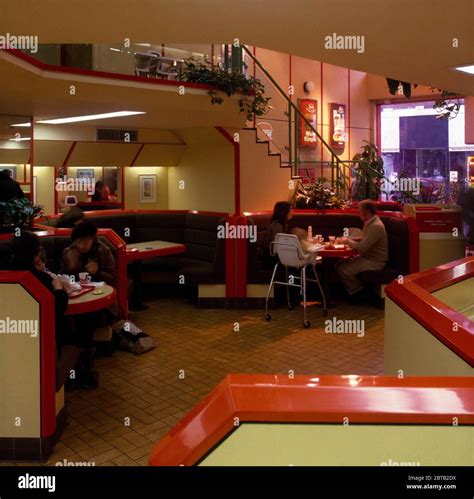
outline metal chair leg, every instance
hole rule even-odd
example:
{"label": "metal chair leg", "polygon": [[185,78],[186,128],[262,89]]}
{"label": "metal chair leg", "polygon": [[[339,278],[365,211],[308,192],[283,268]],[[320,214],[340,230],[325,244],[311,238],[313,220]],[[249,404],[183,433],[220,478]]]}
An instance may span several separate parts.
{"label": "metal chair leg", "polygon": [[324,316],[327,316],[328,314],[326,299],[324,291],[320,282],[319,277],[317,273],[316,266],[312,265],[314,276],[315,274],[315,279],[317,283],[319,289],[321,293],[323,304],[323,312]]}
{"label": "metal chair leg", "polygon": [[277,270],[279,263],[276,263],[274,269],[269,287],[267,292],[265,304],[265,320],[269,321],[271,320],[271,316],[268,312],[268,300],[272,289],[274,285],[274,281]]}
{"label": "metal chair leg", "polygon": [[285,265],[286,281],[288,285],[286,287],[287,301],[288,309],[292,311],[293,307],[291,304],[290,299],[290,291],[288,271],[288,267],[286,266]]}
{"label": "metal chair leg", "polygon": [[304,319],[303,324],[305,328],[309,328],[310,324],[310,323],[307,319],[307,313],[306,292],[306,265],[302,267],[301,272],[301,282],[303,294],[303,301],[304,315]]}

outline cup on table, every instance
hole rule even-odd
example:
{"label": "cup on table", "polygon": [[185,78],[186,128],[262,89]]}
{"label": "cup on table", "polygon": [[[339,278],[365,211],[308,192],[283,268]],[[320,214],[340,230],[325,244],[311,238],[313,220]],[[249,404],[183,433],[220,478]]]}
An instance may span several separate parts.
{"label": "cup on table", "polygon": [[329,236],[329,241],[332,245],[334,244],[336,240],[336,236]]}
{"label": "cup on table", "polygon": [[314,239],[315,241],[315,243],[322,243],[324,242],[324,238],[321,234],[317,234]]}
{"label": "cup on table", "polygon": [[81,284],[86,284],[91,282],[91,277],[89,273],[87,272],[82,272],[80,273],[79,274],[79,279]]}

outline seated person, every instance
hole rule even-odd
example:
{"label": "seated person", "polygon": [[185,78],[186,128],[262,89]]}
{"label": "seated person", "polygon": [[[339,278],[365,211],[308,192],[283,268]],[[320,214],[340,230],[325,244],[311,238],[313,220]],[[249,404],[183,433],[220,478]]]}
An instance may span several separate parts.
{"label": "seated person", "polygon": [[[62,346],[70,344],[82,346],[73,333],[74,324],[66,321],[64,315],[68,305],[68,295],[64,288],[64,284],[58,276],[53,277],[45,268],[45,252],[37,235],[23,230],[21,236],[13,238],[11,265],[11,270],[26,270],[30,272],[55,296],[55,325],[57,356],[61,355]],[[97,387],[98,372],[92,370],[93,364],[87,351],[83,351],[75,368],[75,377],[74,384],[78,387],[92,389]],[[66,387],[71,385],[72,380],[70,378],[66,383]]]}
{"label": "seated person", "polygon": [[72,244],[64,249],[62,257],[61,273],[72,275],[77,279],[79,273],[86,272],[90,274],[93,281],[104,281],[105,283],[114,286],[116,277],[115,272],[115,260],[109,247],[97,239],[97,227],[92,222],[86,221],[76,226],[73,230],[71,236]]}
{"label": "seated person", "polygon": [[357,257],[341,261],[337,265],[337,271],[345,288],[350,296],[354,297],[362,292],[364,288],[361,282],[357,277],[360,272],[371,270],[382,270],[385,266],[388,259],[388,239],[384,224],[376,214],[376,204],[370,200],[365,200],[359,203],[359,207],[360,217],[364,224],[361,237],[357,238],[339,237],[336,242],[344,244],[357,251]]}
{"label": "seated person", "polygon": [[288,221],[293,217],[292,208],[289,202],[281,201],[275,204],[273,214],[269,225],[266,229],[263,239],[262,245],[260,249],[260,255],[263,268],[271,268],[278,262],[277,257],[271,255],[271,243],[274,241],[276,234],[288,232]]}
{"label": "seated person", "polygon": [[95,191],[93,195],[91,197],[91,201],[96,201],[94,202],[100,201],[104,201],[104,198],[105,193],[103,193],[105,185],[101,180],[100,180],[96,182],[95,187]]}
{"label": "seated person", "polygon": [[63,343],[63,338],[64,326],[63,317],[68,305],[68,295],[64,288],[62,281],[58,278],[52,278],[49,274],[44,271],[44,264],[41,257],[43,248],[41,247],[40,240],[36,234],[26,231],[22,231],[20,236],[13,238],[12,245],[12,253],[10,265],[12,270],[30,271],[41,283],[45,287],[54,295],[55,301],[56,331],[56,344],[59,357],[61,351],[61,347]]}
{"label": "seated person", "polygon": [[80,223],[84,221],[84,213],[82,209],[76,206],[71,206],[58,220],[56,227],[59,228],[73,228]]}

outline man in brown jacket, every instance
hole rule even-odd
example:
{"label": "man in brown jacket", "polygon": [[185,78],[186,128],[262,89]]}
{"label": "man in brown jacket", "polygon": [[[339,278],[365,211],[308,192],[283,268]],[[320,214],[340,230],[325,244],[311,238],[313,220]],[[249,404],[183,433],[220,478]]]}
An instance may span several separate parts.
{"label": "man in brown jacket", "polygon": [[347,260],[340,261],[337,266],[337,271],[346,290],[352,296],[363,290],[362,282],[356,277],[361,271],[372,270],[378,271],[384,268],[388,259],[388,242],[387,235],[384,224],[376,214],[376,204],[370,200],[364,200],[359,203],[360,218],[365,223],[362,232],[362,236],[353,238],[347,237],[338,238],[338,242],[345,244],[357,251],[357,256]]}
{"label": "man in brown jacket", "polygon": [[116,277],[115,272],[115,260],[109,247],[97,239],[97,227],[91,222],[86,221],[76,226],[73,230],[71,236],[72,244],[64,249],[62,257],[61,273],[72,275],[77,279],[79,273],[84,272],[89,273],[93,281],[104,281],[109,285],[114,286]]}

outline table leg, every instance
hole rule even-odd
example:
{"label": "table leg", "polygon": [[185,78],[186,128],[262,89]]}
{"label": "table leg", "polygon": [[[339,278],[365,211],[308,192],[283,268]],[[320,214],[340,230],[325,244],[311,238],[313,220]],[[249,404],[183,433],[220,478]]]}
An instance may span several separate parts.
{"label": "table leg", "polygon": [[132,273],[133,286],[133,290],[131,298],[131,302],[130,311],[143,311],[148,310],[149,307],[143,303],[142,270],[142,264],[141,260],[135,260],[132,265],[133,270]]}
{"label": "table leg", "polygon": [[[322,261],[322,286],[326,297],[327,309],[331,309],[336,307],[336,304],[332,303],[330,297],[330,279],[332,264],[331,266],[331,261],[323,258]],[[322,303],[320,306],[323,307]]]}

